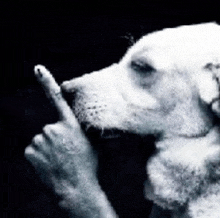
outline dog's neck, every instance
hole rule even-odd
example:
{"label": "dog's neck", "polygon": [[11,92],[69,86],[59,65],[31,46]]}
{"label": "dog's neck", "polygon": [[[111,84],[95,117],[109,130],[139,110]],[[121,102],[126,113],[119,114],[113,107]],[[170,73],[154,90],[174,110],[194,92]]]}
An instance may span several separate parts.
{"label": "dog's neck", "polygon": [[[211,203],[211,207],[218,208],[220,214],[220,204],[216,204],[216,199],[220,202],[220,170],[218,169],[220,164],[220,127],[215,126],[206,135],[199,137],[185,137],[181,136],[160,138],[162,139],[156,142],[156,147],[158,152],[149,164],[149,177],[151,177],[152,186],[155,193],[152,199],[154,202],[165,208],[174,209],[172,217],[176,217],[181,218],[186,217],[190,217],[194,218],[198,217],[196,213],[208,214],[207,209]],[[157,181],[157,178],[153,175],[158,175],[162,181],[162,182]],[[172,206],[175,202],[180,205],[180,208]],[[217,195],[212,194],[217,192]],[[210,217],[208,216],[200,216],[203,217]],[[171,199],[167,201],[166,199]]]}

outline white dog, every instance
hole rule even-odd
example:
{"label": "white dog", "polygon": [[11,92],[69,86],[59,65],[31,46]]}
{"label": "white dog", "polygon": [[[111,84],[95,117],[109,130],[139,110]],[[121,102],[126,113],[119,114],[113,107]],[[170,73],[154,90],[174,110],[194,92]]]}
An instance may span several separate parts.
{"label": "white dog", "polygon": [[[220,47],[220,26],[214,23],[208,23],[167,29],[146,35],[130,48],[122,59],[118,63],[106,68],[63,83],[61,87],[67,92],[73,92],[75,97],[73,111],[78,121],[88,127],[92,126],[103,131],[107,129],[116,129],[142,135],[154,134],[157,138],[155,144],[157,151],[146,164],[146,171],[149,178],[145,185],[145,193],[146,197],[162,208],[172,210],[172,218],[201,218],[220,218],[220,212],[220,151],[220,133],[216,121],[220,111],[219,105]],[[36,136],[26,150],[26,157],[42,172],[47,172],[43,175],[53,186],[56,192],[62,199],[61,206],[65,207],[71,214],[75,214],[80,217],[89,217],[111,218],[117,216],[98,184],[96,177],[96,158],[89,144],[72,112],[61,95],[59,86],[55,82],[47,70],[41,66],[36,66],[35,71],[38,78],[45,88],[48,95],[54,102],[61,115],[61,121],[45,127],[42,134]],[[163,217],[162,213],[153,211],[151,217]]]}

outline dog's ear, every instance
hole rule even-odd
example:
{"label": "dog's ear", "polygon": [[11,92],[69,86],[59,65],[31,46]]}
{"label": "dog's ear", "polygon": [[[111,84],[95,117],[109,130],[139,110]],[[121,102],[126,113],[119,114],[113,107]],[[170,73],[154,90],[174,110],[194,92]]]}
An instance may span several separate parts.
{"label": "dog's ear", "polygon": [[208,63],[203,67],[203,72],[198,75],[197,76],[197,80],[196,78],[198,89],[199,87],[199,93],[202,101],[209,105],[213,112],[214,113],[220,117],[220,64]]}

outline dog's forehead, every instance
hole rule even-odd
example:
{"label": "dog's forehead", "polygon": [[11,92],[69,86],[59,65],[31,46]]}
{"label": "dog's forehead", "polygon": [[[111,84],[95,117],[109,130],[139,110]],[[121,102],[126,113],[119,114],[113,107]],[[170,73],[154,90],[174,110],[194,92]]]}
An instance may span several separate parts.
{"label": "dog's forehead", "polygon": [[167,66],[174,65],[184,65],[189,64],[194,62],[201,64],[214,61],[220,62],[220,26],[214,23],[207,23],[205,24],[200,24],[163,29],[163,30],[151,33],[144,36],[128,50],[126,54],[122,60],[123,63],[129,62],[133,58],[137,56],[144,56],[151,61],[154,62],[160,66],[160,62],[162,62],[163,68],[166,64]]}

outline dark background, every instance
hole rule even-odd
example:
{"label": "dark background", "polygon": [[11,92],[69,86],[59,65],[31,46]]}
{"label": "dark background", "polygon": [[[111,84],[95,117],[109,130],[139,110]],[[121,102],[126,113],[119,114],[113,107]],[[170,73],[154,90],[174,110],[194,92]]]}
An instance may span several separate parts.
{"label": "dark background", "polygon": [[[53,0],[22,0],[12,1],[0,2],[0,83],[0,130],[2,154],[2,181],[1,179],[3,213],[3,217],[64,217],[57,208],[56,199],[41,182],[33,169],[25,159],[23,153],[26,146],[30,143],[33,136],[41,131],[42,127],[46,124],[56,122],[58,118],[55,110],[50,104],[35,79],[33,73],[33,67],[37,64],[44,64],[54,75],[58,83],[107,66],[119,60],[129,46],[143,34],[166,27],[174,27],[179,25],[215,21],[220,21],[219,5],[214,1],[203,2],[191,1],[161,1],[157,0],[135,1],[117,1]],[[148,144],[145,139],[140,139],[133,136],[117,140],[111,140],[100,143],[100,166],[100,182],[120,217],[147,217],[151,207],[151,203],[144,200],[143,193],[143,182],[145,178],[144,164],[149,153],[143,146]]]}

